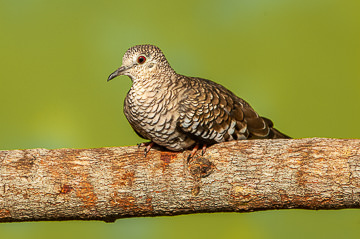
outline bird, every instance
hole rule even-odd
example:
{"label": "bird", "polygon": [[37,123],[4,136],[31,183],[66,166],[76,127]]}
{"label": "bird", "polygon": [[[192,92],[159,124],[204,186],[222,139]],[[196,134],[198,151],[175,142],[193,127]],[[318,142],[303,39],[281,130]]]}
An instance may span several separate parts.
{"label": "bird", "polygon": [[143,45],[136,45],[128,49],[123,56],[121,66],[107,77],[107,82],[121,75],[129,76],[132,81],[132,85],[125,98],[123,111],[133,130],[141,137],[151,142],[138,144],[145,147],[144,152],[145,156],[155,144],[172,151],[182,151],[193,148],[189,155],[188,159],[193,157],[202,144],[202,154],[204,154],[207,146],[226,141],[252,139],[266,139],[291,138],[273,127],[273,122],[267,118],[259,116],[247,102],[223,86],[213,81],[197,77],[191,77],[179,74],[172,68],[160,48],[154,45],[147,44]]}

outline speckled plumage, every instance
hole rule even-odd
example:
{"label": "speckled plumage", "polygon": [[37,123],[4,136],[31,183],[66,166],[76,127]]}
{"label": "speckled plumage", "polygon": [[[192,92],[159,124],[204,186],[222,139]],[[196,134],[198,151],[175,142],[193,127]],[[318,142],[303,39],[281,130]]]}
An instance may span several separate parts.
{"label": "speckled plumage", "polygon": [[137,45],[127,50],[123,57],[122,66],[108,77],[108,81],[119,75],[127,75],[132,79],[133,84],[125,99],[124,106],[124,113],[130,124],[138,135],[170,150],[179,151],[193,147],[196,143],[211,144],[225,141],[258,138],[290,138],[274,129],[271,121],[258,115],[249,104],[222,86],[209,80],[193,77],[189,77],[178,74],[172,69],[162,52],[158,47],[151,45]]}

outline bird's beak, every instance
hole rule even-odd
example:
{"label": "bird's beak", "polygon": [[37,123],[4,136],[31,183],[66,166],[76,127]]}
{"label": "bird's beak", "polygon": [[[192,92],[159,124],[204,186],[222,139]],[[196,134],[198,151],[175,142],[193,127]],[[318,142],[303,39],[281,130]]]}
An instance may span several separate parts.
{"label": "bird's beak", "polygon": [[116,77],[120,75],[123,75],[124,71],[128,69],[130,67],[122,66],[121,67],[117,69],[117,70],[110,74],[110,75],[107,80],[108,81],[109,81]]}

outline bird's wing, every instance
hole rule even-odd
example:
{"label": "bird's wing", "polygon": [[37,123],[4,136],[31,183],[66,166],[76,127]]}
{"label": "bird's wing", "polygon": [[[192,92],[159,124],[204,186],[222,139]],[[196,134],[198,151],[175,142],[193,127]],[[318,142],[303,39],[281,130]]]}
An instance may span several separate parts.
{"label": "bird's wing", "polygon": [[256,138],[266,138],[269,134],[270,130],[268,124],[253,110],[249,104],[235,95],[224,87],[214,82],[199,78],[189,78],[188,88],[184,93],[180,102],[179,111],[180,115],[178,124],[178,128],[187,134],[192,138],[200,142],[209,143],[213,143],[239,139]]}

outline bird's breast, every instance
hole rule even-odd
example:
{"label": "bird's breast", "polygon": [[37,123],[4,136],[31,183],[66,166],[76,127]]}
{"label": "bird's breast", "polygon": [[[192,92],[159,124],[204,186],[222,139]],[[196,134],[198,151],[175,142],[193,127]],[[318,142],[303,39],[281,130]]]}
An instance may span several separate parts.
{"label": "bird's breast", "polygon": [[179,137],[176,127],[179,116],[178,109],[178,100],[179,92],[170,86],[152,86],[154,87],[144,86],[140,87],[134,84],[128,93],[124,103],[124,112],[127,119],[134,129],[144,137],[149,139],[163,146],[168,147],[168,144],[175,144],[175,142],[179,141],[178,136]]}

